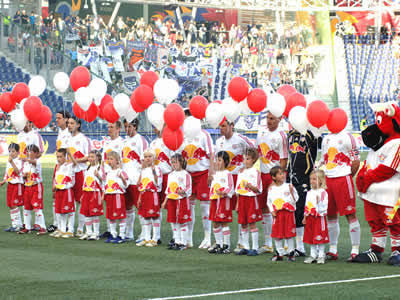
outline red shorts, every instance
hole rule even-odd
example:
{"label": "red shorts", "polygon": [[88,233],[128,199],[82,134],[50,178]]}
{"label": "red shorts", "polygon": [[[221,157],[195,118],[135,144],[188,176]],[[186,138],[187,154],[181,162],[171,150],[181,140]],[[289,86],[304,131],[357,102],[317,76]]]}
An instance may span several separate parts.
{"label": "red shorts", "polygon": [[166,196],[165,191],[167,189],[168,181],[168,175],[170,174],[163,174],[162,188],[160,194],[159,192],[160,206],[164,201]]}
{"label": "red shorts", "polygon": [[22,184],[14,184],[8,183],[7,186],[7,205],[9,208],[17,206],[22,206],[24,203],[24,185]]}
{"label": "red shorts", "polygon": [[44,184],[40,183],[32,186],[25,186],[24,195],[24,209],[26,210],[43,209],[43,185]]}
{"label": "red shorts", "polygon": [[73,192],[72,189],[66,189],[64,190],[56,190],[55,195],[55,213],[61,214],[72,213],[70,212],[75,212],[75,208]]}
{"label": "red shorts", "polygon": [[271,235],[272,238],[285,239],[295,237],[296,235],[295,213],[291,211],[285,210],[280,210],[278,211],[277,212],[277,216],[273,218],[272,230]]}
{"label": "red shorts", "polygon": [[126,207],[128,210],[133,208],[133,206],[137,207],[137,203],[139,195],[140,194],[138,189],[137,186],[138,185],[130,185],[127,187],[125,200],[126,206]]}
{"label": "red shorts", "polygon": [[268,190],[269,187],[272,182],[272,178],[270,174],[268,173],[261,173],[262,187],[262,193],[257,196],[257,198],[260,208],[263,209],[268,208],[267,204]]}
{"label": "red shorts", "polygon": [[106,203],[106,219],[111,220],[125,219],[126,218],[126,214],[125,199],[124,194],[104,194],[104,199]]}
{"label": "red shorts", "polygon": [[232,222],[232,212],[231,199],[229,198],[221,198],[223,199],[219,199],[211,200],[210,206],[209,219],[210,220],[216,222],[221,222],[225,223],[228,222]]}
{"label": "red shorts", "polygon": [[81,199],[83,191],[84,176],[83,171],[82,171],[75,173],[75,183],[72,189],[74,194],[75,201],[80,202],[81,202]]}
{"label": "red shorts", "polygon": [[329,243],[329,236],[327,226],[327,221],[326,217],[308,216],[307,215],[306,222],[306,223],[304,231],[303,242],[309,244],[313,245],[314,244],[324,244]]}
{"label": "red shorts", "polygon": [[356,212],[356,197],[353,179],[350,175],[334,178],[330,178],[326,177],[326,181],[328,197],[328,210],[327,212],[328,216],[336,216],[338,213],[342,216],[352,214]]}
{"label": "red shorts", "polygon": [[246,196],[238,195],[238,223],[241,224],[248,224],[260,221],[262,220],[262,214],[261,209],[260,209],[258,204],[257,197],[255,196]]}
{"label": "red shorts", "polygon": [[80,209],[80,214],[81,214],[87,217],[99,216],[103,215],[103,205],[101,197],[101,192],[99,191],[83,191]]}
{"label": "red shorts", "polygon": [[378,226],[379,227],[384,227],[396,224],[400,224],[400,210],[398,210],[393,219],[391,220],[390,221],[387,214],[394,208],[391,207],[380,205],[373,203],[370,202],[363,199],[364,201],[364,208],[365,218],[367,222],[372,222]]}
{"label": "red shorts", "polygon": [[176,223],[183,224],[191,221],[191,209],[189,201],[189,198],[184,198],[176,200],[172,199],[168,199],[167,204],[167,222],[172,223]]}
{"label": "red shorts", "polygon": [[207,201],[209,200],[209,196],[208,175],[208,170],[204,170],[206,171],[194,172],[190,173],[190,174],[192,178],[192,195],[196,197],[196,199],[197,199],[201,201]]}
{"label": "red shorts", "polygon": [[160,208],[158,194],[159,193],[155,192],[148,191],[146,192],[141,193],[141,204],[138,210],[138,213],[144,218],[158,218],[159,216]]}

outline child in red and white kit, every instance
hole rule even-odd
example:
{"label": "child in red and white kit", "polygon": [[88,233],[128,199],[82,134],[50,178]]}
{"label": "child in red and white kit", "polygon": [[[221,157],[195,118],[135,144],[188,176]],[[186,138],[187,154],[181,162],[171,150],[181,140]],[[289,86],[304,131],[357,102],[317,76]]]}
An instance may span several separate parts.
{"label": "child in red and white kit", "polygon": [[162,205],[162,208],[167,208],[168,213],[167,216],[167,222],[171,224],[173,235],[173,237],[169,244],[168,249],[173,250],[186,250],[189,240],[189,230],[188,223],[191,222],[191,209],[189,197],[191,196],[192,190],[192,180],[190,174],[185,170],[186,166],[186,162],[181,154],[174,154],[171,158],[171,163],[173,170],[172,172],[168,174],[168,179],[166,191],[165,190],[166,197]]}
{"label": "child in red and white kit", "polygon": [[15,143],[11,143],[8,148],[9,156],[5,172],[3,181],[0,182],[0,187],[6,183],[7,183],[7,205],[10,210],[11,226],[3,231],[10,232],[14,232],[18,231],[22,227],[21,216],[19,207],[23,205],[24,182],[23,177],[23,162],[19,157],[20,153],[19,149],[20,149],[19,145]]}
{"label": "child in red and white kit", "polygon": [[[28,157],[24,163],[23,171],[25,180],[24,197],[24,221],[25,227],[17,233],[22,234],[31,232],[33,230],[37,230],[38,235],[46,234],[47,233],[43,211],[43,185],[41,164],[39,159],[41,155],[39,147],[33,144],[27,146]],[[32,228],[32,209],[35,213],[35,217],[34,228]]]}
{"label": "child in red and white kit", "polygon": [[[147,148],[143,154],[143,160],[141,173],[138,182],[139,197],[138,202],[139,214],[144,218],[143,227],[143,236],[144,240],[137,243],[136,245],[139,246],[154,247],[158,245],[157,241],[160,234],[160,204],[159,193],[162,188],[162,174],[160,168],[154,165],[155,154],[154,150]],[[153,230],[153,236],[151,236],[152,228]]]}
{"label": "child in red and white kit", "polygon": [[311,190],[307,192],[303,224],[305,224],[305,230],[303,239],[304,243],[310,244],[310,256],[305,259],[304,263],[310,264],[316,261],[319,264],[325,264],[325,244],[329,243],[329,237],[327,225],[328,193],[325,189],[325,173],[321,170],[320,170],[310,172],[310,182]]}
{"label": "child in red and white kit", "polygon": [[211,202],[210,209],[209,218],[213,223],[213,230],[216,242],[216,245],[208,250],[209,253],[226,254],[230,254],[230,230],[229,225],[232,221],[232,211],[233,209],[231,200],[234,190],[234,186],[232,174],[227,168],[230,162],[229,155],[226,151],[219,151],[216,156],[216,171],[213,177],[210,190],[210,198]]}
{"label": "child in red and white kit", "polygon": [[[58,238],[70,238],[74,237],[73,230],[69,225],[67,230],[67,226],[68,218],[71,218],[70,214],[75,212],[75,202],[73,190],[75,182],[75,176],[74,167],[76,162],[69,149],[61,148],[56,151],[57,163],[53,179],[53,188],[55,208],[55,212],[58,226],[57,230],[50,234],[50,236]],[[67,155],[68,157],[72,163],[67,162]]]}
{"label": "child in red and white kit", "polygon": [[[108,243],[121,244],[126,242],[125,238],[126,234],[126,215],[125,194],[126,192],[128,176],[121,168],[121,159],[119,154],[114,151],[110,151],[107,155],[107,162],[111,169],[107,172],[103,196],[106,203],[106,218],[109,219],[111,236],[104,242]],[[119,219],[119,237],[117,234],[116,223]]]}
{"label": "child in red and white kit", "polygon": [[84,177],[82,197],[81,201],[80,214],[85,216],[86,233],[78,239],[83,240],[99,240],[99,234],[100,220],[99,216],[103,215],[102,188],[105,177],[104,169],[101,164],[102,160],[102,153],[96,150],[90,150],[88,158],[89,166],[84,172]]}
{"label": "child in red and white kit", "polygon": [[[242,255],[254,256],[258,255],[258,229],[255,223],[262,220],[262,212],[257,200],[257,195],[262,192],[262,187],[261,174],[254,166],[254,165],[258,158],[258,151],[254,148],[250,148],[245,151],[244,162],[244,169],[240,172],[238,176],[235,190],[238,197],[236,208],[238,215],[238,223],[242,225],[241,229],[242,239],[244,248],[235,254]],[[252,241],[252,248],[250,251],[249,238],[249,224],[250,226]]]}
{"label": "child in red and white kit", "polygon": [[270,171],[273,182],[269,189],[267,203],[273,217],[272,231],[271,236],[275,240],[276,250],[276,254],[272,259],[272,261],[283,261],[284,249],[283,242],[287,243],[288,249],[288,262],[295,261],[294,244],[293,236],[294,238],[296,235],[296,230],[295,217],[296,203],[299,197],[296,190],[293,185],[285,182],[285,171],[279,166],[275,166]]}

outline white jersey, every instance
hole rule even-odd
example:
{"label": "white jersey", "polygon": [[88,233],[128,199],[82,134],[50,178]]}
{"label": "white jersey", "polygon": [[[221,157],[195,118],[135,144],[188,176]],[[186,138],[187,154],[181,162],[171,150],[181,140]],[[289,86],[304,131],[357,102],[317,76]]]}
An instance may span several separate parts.
{"label": "white jersey", "polygon": [[210,169],[210,158],[212,157],[213,149],[213,143],[210,135],[206,130],[202,130],[200,134],[193,139],[185,139],[180,149],[182,156],[186,159],[187,163],[186,169],[189,173],[198,172],[204,171]]}
{"label": "white jersey", "polygon": [[19,173],[17,174],[14,169],[10,162],[7,161],[6,170],[5,169],[4,180],[7,182],[11,184],[24,184],[23,174],[23,170],[24,164],[19,158],[14,158],[13,161],[18,170]]}
{"label": "white jersey", "polygon": [[42,169],[41,164],[39,159],[36,160],[36,165],[34,165],[26,161],[23,166],[23,171],[26,177],[25,182],[25,186],[32,186],[43,182],[42,175]]}
{"label": "white jersey", "polygon": [[121,169],[110,169],[110,170],[106,175],[105,185],[104,190],[105,194],[124,194],[126,191],[127,185],[124,185],[123,181],[120,177],[121,174],[127,181],[128,177],[127,174]]}
{"label": "white jersey", "polygon": [[[273,184],[269,187],[268,194],[267,203],[268,207],[271,212],[276,211],[282,210],[286,210],[294,212],[296,209],[296,203],[299,197],[297,192],[295,188],[291,184],[287,183],[284,183],[279,186]],[[292,193],[291,191],[292,188]]]}
{"label": "white jersey", "polygon": [[232,172],[233,175],[237,175],[243,167],[243,163],[244,159],[245,149],[251,147],[256,147],[247,137],[240,134],[234,132],[231,138],[227,140],[224,135],[217,139],[216,144],[216,153],[220,151],[225,151],[228,153],[230,160],[230,164],[227,169]]}
{"label": "white jersey", "polygon": [[315,189],[317,190],[312,189],[307,192],[306,198],[304,215],[307,216],[312,215],[310,216],[315,216],[322,217],[327,215],[328,203],[328,194],[326,190],[321,188],[319,189]]}
{"label": "white jersey", "polygon": [[351,133],[341,132],[337,134],[329,134],[324,137],[322,144],[322,154],[321,158],[325,165],[326,170],[325,173],[328,178],[334,178],[346,176],[351,174],[351,165],[353,160],[359,160],[359,147],[356,140]]}
{"label": "white jersey", "polygon": [[245,187],[246,183],[250,184],[258,189],[259,193],[262,193],[262,186],[261,175],[259,171],[255,168],[253,166],[252,168],[248,168],[239,173],[238,176],[235,189],[236,194],[238,194],[244,196],[257,196],[257,194],[251,190]]}
{"label": "white jersey", "polygon": [[[105,179],[105,175],[104,170],[103,168],[97,165],[98,166],[90,166],[86,171],[85,169],[84,174],[83,191],[90,192],[96,191],[101,191],[102,187],[103,179]],[[101,179],[101,181],[95,174],[96,170]]]}
{"label": "white jersey", "polygon": [[400,196],[400,139],[393,139],[385,144],[375,152],[372,150],[369,151],[366,161],[367,169],[373,170],[381,164],[391,168],[396,171],[395,175],[389,179],[384,181],[371,184],[365,193],[360,193],[361,198],[375,204],[394,207]]}
{"label": "white jersey", "polygon": [[147,149],[147,142],[144,137],[139,134],[136,134],[132,137],[126,137],[122,146],[122,165],[123,169],[128,175],[130,185],[136,185],[139,179],[141,170],[141,162],[143,159],[143,154],[145,149]]}
{"label": "white jersey", "polygon": [[72,163],[67,163],[67,162],[62,165],[56,167],[56,169],[53,181],[53,185],[56,189],[63,190],[70,189],[74,186],[75,182],[75,174],[74,167]]}
{"label": "white jersey", "polygon": [[68,141],[71,137],[71,134],[67,127],[63,131],[60,127],[58,133],[58,134],[56,142],[56,148],[57,150],[61,148],[67,148],[68,146]]}
{"label": "white jersey", "polygon": [[[70,150],[72,156],[76,159],[78,159],[83,158],[88,156],[90,151],[91,151],[91,145],[89,140],[84,134],[80,133],[76,134],[78,135],[72,136],[72,134],[68,141],[68,146]],[[88,167],[86,163],[77,163],[74,168],[76,173],[84,170]]]}
{"label": "white jersey", "polygon": [[120,156],[122,162],[122,150],[124,142],[124,139],[119,136],[115,139],[106,139],[104,142],[102,155],[103,153],[103,159],[105,163],[104,165],[105,171],[106,173],[111,170],[110,166],[108,165],[107,158],[107,153],[114,151]]}
{"label": "white jersey", "polygon": [[[166,198],[171,199],[182,199],[186,197],[190,197],[192,193],[192,180],[190,175],[187,171],[183,170],[179,170],[181,171],[172,171],[168,176],[168,181],[166,191],[165,189]],[[180,190],[185,192],[185,196],[182,196],[178,194],[179,189]]]}
{"label": "white jersey", "polygon": [[38,132],[33,130],[29,131],[31,132],[23,132],[25,131],[20,132],[17,136],[17,143],[19,144],[20,148],[20,158],[27,158],[27,146],[32,145],[36,145],[39,149],[40,153],[44,153],[44,146],[42,138]]}
{"label": "white jersey", "polygon": [[151,167],[147,167],[147,168],[142,169],[140,182],[138,184],[138,190],[142,192],[146,190],[154,192],[161,192],[162,186],[162,174],[160,168],[156,167],[154,167],[155,175],[154,177],[153,171]]}
{"label": "white jersey", "polygon": [[217,195],[217,191],[223,192],[226,193],[228,198],[232,198],[234,191],[234,184],[232,174],[228,170],[224,170],[222,171],[216,171],[213,177],[210,190],[210,199],[218,199],[220,196]]}
{"label": "white jersey", "polygon": [[268,174],[272,168],[276,166],[280,166],[280,159],[288,159],[288,154],[287,137],[284,131],[280,130],[271,131],[267,128],[259,129],[256,142],[259,153],[260,159],[260,171],[263,173]]}
{"label": "white jersey", "polygon": [[150,147],[154,151],[156,155],[154,164],[160,168],[163,175],[165,174],[169,174],[172,170],[171,164],[170,160],[174,152],[167,148],[164,143],[162,139],[163,138],[157,138],[151,142]]}

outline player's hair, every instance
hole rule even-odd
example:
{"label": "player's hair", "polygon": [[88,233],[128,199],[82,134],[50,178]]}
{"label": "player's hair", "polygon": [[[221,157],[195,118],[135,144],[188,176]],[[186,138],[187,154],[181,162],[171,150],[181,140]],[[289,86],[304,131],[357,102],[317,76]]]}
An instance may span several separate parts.
{"label": "player's hair", "polygon": [[118,120],[114,123],[118,129],[121,129],[122,125],[121,121],[119,120]]}
{"label": "player's hair", "polygon": [[258,151],[257,149],[253,147],[248,147],[250,148],[246,148],[244,153],[246,154],[244,155],[251,157],[255,162],[258,159],[259,155]]}
{"label": "player's hair", "polygon": [[63,154],[64,156],[65,158],[67,154],[67,149],[65,148],[60,148],[56,151],[59,153]]}
{"label": "player's hair", "polygon": [[272,178],[276,177],[276,176],[279,172],[283,172],[284,171],[282,167],[278,166],[276,166],[272,168],[271,167],[270,174]]}
{"label": "player's hair", "polygon": [[27,150],[28,152],[39,153],[40,151],[39,147],[37,145],[31,144],[27,146]]}
{"label": "player's hair", "polygon": [[60,111],[58,111],[57,114],[59,114],[63,116],[63,118],[67,118],[67,119],[71,117],[70,113],[68,111],[62,110]]}
{"label": "player's hair", "polygon": [[139,120],[136,118],[134,119],[128,124],[131,125],[136,128],[134,129],[137,130],[139,126]]}
{"label": "player's hair", "polygon": [[[102,155],[100,151],[93,149],[95,150],[92,150],[88,153],[91,154],[95,154],[96,158],[96,161],[98,165],[101,165],[102,161]],[[89,170],[90,165],[88,168]]]}
{"label": "player's hair", "polygon": [[78,129],[79,133],[81,130],[81,126],[82,124],[80,119],[75,116],[71,116],[70,119],[74,120],[76,123],[80,125]]}
{"label": "player's hair", "polygon": [[107,158],[110,157],[112,157],[118,161],[116,162],[120,162],[121,160],[120,155],[115,151],[111,151],[107,153]]}
{"label": "player's hair", "polygon": [[14,150],[17,152],[21,151],[20,150],[20,146],[16,143],[10,143],[10,144],[8,148],[9,151]]}
{"label": "player's hair", "polygon": [[225,168],[227,168],[230,163],[230,161],[229,154],[225,151],[219,151],[216,156],[218,157],[216,158],[222,158],[224,162]]}
{"label": "player's hair", "polygon": [[152,155],[154,159],[156,156],[156,155],[155,151],[151,148],[147,148],[143,151],[143,155],[147,153],[148,154]]}
{"label": "player's hair", "polygon": [[323,170],[317,169],[315,170],[313,170],[310,174],[310,178],[311,176],[311,175],[315,174],[317,178],[317,182],[318,182],[320,186],[318,187],[325,189],[326,189],[326,187],[325,174]]}
{"label": "player's hair", "polygon": [[182,169],[186,169],[186,165],[187,163],[185,158],[180,154],[176,153],[177,154],[172,155],[171,160],[173,159],[177,160],[180,164]]}
{"label": "player's hair", "polygon": [[186,117],[192,116],[192,115],[189,108],[185,108],[187,109],[184,109],[184,113]]}

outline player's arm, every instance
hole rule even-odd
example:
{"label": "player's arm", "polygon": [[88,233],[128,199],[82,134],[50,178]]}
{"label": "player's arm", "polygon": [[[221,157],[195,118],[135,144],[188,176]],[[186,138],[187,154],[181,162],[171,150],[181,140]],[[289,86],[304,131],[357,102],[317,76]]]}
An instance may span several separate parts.
{"label": "player's arm", "polygon": [[286,171],[288,162],[288,139],[286,135],[283,131],[280,131],[281,140],[279,152],[280,160],[280,167],[285,171]]}
{"label": "player's arm", "polygon": [[18,169],[18,168],[11,157],[9,157],[9,161],[14,170],[14,172],[18,175],[19,175],[21,170]]}
{"label": "player's arm", "polygon": [[67,154],[71,161],[73,165],[77,165],[78,162],[77,158],[76,160],[72,154],[71,155],[70,148],[67,148]]}
{"label": "player's arm", "polygon": [[127,187],[127,179],[126,181],[127,177],[127,174],[123,171],[121,171],[119,175],[119,176],[121,179],[125,187],[126,185]]}

